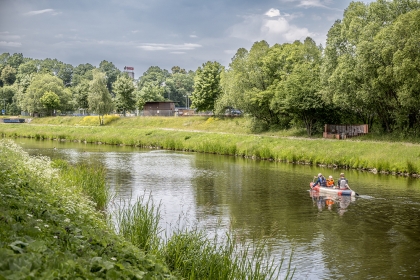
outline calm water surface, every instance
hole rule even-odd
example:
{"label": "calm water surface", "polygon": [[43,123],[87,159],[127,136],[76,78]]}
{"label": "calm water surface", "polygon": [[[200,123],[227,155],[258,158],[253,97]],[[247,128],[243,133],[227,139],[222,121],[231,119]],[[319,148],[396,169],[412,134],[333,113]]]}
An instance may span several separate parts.
{"label": "calm water surface", "polygon": [[389,279],[420,278],[420,179],[415,179],[371,174],[354,171],[345,171],[350,185],[361,196],[356,199],[341,199],[325,197],[311,197],[308,184],[315,174],[333,175],[336,180],[341,171],[288,164],[249,160],[231,157],[157,150],[144,150],[127,147],[117,147],[17,139],[18,143],[31,154],[41,154],[74,162],[89,161],[101,161],[108,170],[108,182],[121,198],[132,199],[151,192],[154,200],[161,203],[162,221],[161,226],[169,232],[175,225],[196,223],[210,233],[231,227],[241,236],[248,239],[264,236],[269,239],[269,244],[275,257],[285,252],[287,258],[293,250],[292,267],[296,267],[295,279]]}

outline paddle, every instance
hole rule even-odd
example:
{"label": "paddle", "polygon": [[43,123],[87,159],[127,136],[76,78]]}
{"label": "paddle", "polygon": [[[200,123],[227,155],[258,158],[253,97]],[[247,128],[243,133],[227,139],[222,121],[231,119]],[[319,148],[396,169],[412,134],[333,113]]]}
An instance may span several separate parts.
{"label": "paddle", "polygon": [[[347,188],[352,191],[353,191],[349,186],[347,183]],[[356,196],[358,196],[360,195],[356,192],[355,191]]]}

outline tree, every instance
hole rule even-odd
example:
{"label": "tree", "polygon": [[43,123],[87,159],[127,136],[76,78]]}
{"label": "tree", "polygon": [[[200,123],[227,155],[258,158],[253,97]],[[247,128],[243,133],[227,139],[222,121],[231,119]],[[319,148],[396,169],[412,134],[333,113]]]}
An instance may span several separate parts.
{"label": "tree", "polygon": [[135,107],[136,102],[134,94],[133,94],[135,89],[133,84],[133,80],[127,76],[120,76],[113,85],[113,91],[115,92],[116,96],[115,101],[116,99],[116,108],[121,111],[122,111],[124,116],[126,115],[126,111],[129,110],[133,110]]}
{"label": "tree", "polygon": [[165,100],[163,96],[164,89],[163,88],[159,86],[155,86],[151,84],[145,86],[140,90],[135,92],[136,98],[136,106],[139,110],[143,110],[144,105],[146,102],[159,101],[163,101]]}
{"label": "tree", "polygon": [[19,106],[24,110],[32,114],[36,112],[42,112],[44,109],[44,107],[40,100],[43,95],[47,92],[52,92],[56,94],[60,99],[60,104],[62,108],[69,106],[68,102],[70,101],[71,97],[71,93],[65,90],[62,80],[50,74],[37,74],[32,80],[30,84],[25,93],[21,93],[19,96],[18,101]]}
{"label": "tree", "polygon": [[90,81],[93,79],[93,75],[92,71],[96,68],[92,65],[88,63],[84,64],[80,64],[76,67],[74,67],[73,72],[71,83],[72,86],[75,87],[83,80],[85,79]]}
{"label": "tree", "polygon": [[117,79],[121,72],[112,62],[109,62],[105,60],[104,60],[100,62],[99,67],[100,70],[105,73],[108,91],[111,92],[112,92],[113,87],[112,86],[113,84]]}
{"label": "tree", "polygon": [[177,103],[182,107],[187,107],[188,100],[187,100],[193,91],[194,83],[194,74],[193,70],[187,73],[183,73],[183,71],[176,71],[178,72],[172,73],[170,77],[166,79],[165,84],[167,99],[171,100]]}
{"label": "tree", "polygon": [[223,66],[217,62],[212,62],[208,61],[196,70],[196,74],[194,80],[194,90],[191,96],[192,103],[190,107],[195,108],[199,111],[213,111],[214,114],[216,100],[222,91],[221,84],[220,85],[221,74],[224,70]]}
{"label": "tree", "polygon": [[58,96],[54,92],[48,91],[44,93],[44,94],[40,99],[41,104],[46,108],[48,113],[52,116],[53,114],[53,110],[59,107],[60,105],[60,100]]}
{"label": "tree", "polygon": [[320,89],[320,76],[321,50],[309,36],[303,43],[297,41],[292,44],[284,44],[280,57],[282,57],[285,62],[281,68],[281,77],[277,83],[272,83],[275,88],[275,95],[272,100],[271,107],[276,113],[290,116],[295,125],[303,123],[307,131],[308,137],[312,134],[314,126],[323,114],[325,106],[319,93]]}
{"label": "tree", "polygon": [[73,89],[75,101],[76,108],[80,110],[87,111],[89,107],[88,99],[89,93],[89,89],[90,85],[88,80],[84,79]]}
{"label": "tree", "polygon": [[8,109],[7,111],[7,108],[13,103],[13,100],[17,92],[16,86],[14,85],[12,86],[5,86],[0,88],[0,105],[1,110],[2,110],[6,109],[6,111],[5,113],[8,114],[10,113]]}
{"label": "tree", "polygon": [[16,69],[8,65],[6,66],[5,66],[1,72],[0,78],[3,82],[4,85],[11,85],[15,82],[16,78],[16,73],[17,73]]}
{"label": "tree", "polygon": [[105,74],[97,70],[93,72],[93,79],[90,83],[90,88],[89,86],[90,91],[88,97],[89,109],[94,112],[98,114],[99,120],[99,124],[102,125],[104,124],[104,115],[110,113],[113,109],[114,105],[112,101],[112,98],[107,88],[106,79]]}

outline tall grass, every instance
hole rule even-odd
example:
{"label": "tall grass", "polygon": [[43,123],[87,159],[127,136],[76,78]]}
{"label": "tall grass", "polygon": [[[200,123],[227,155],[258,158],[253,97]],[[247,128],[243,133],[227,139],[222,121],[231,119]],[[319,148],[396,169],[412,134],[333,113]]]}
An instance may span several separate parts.
{"label": "tall grass", "polygon": [[[207,236],[205,231],[197,228],[189,229],[176,229],[168,239],[159,235],[163,232],[159,226],[160,217],[160,205],[155,204],[150,193],[147,199],[145,195],[140,196],[132,205],[122,200],[114,212],[116,231],[127,240],[147,252],[152,253],[163,259],[173,274],[183,279],[265,279],[279,279],[284,257],[279,264],[271,258],[264,241],[252,243],[238,242],[233,232],[228,232],[224,238],[215,237],[211,239]],[[283,279],[291,279],[294,273],[289,266]]]}
{"label": "tall grass", "polygon": [[[263,241],[250,244],[243,242],[238,243],[234,233],[229,231],[223,239],[217,236],[212,240],[208,238],[204,231],[197,229],[188,230],[184,229],[176,232],[172,235],[164,245],[162,252],[167,264],[174,273],[185,279],[273,279],[280,279],[280,270],[283,263],[283,259],[279,264],[271,258]],[[292,279],[294,272],[289,267],[283,279]]]}
{"label": "tall grass", "polygon": [[373,170],[383,173],[402,174],[420,174],[420,145],[411,143],[360,141],[364,138],[355,138],[347,140],[313,139],[290,137],[281,137],[288,134],[284,132],[268,132],[258,135],[250,134],[246,127],[247,121],[243,118],[222,120],[213,118],[209,121],[204,117],[184,118],[143,117],[145,118],[121,118],[106,126],[91,126],[87,127],[54,125],[44,126],[25,124],[16,124],[0,125],[0,133],[8,137],[15,137],[20,136],[41,139],[61,139],[85,141],[91,143],[102,143],[116,145],[128,145],[140,147],[169,149],[240,156],[249,158],[262,159],[317,165],[318,164],[334,167]]}
{"label": "tall grass", "polygon": [[[146,253],[117,235],[106,223],[103,215],[93,207],[93,203],[81,190],[70,175],[63,177],[66,172],[86,179],[85,173],[74,173],[72,166],[62,162],[55,162],[55,168],[51,166],[51,160],[45,157],[31,157],[18,146],[10,141],[0,140],[0,275],[0,279],[176,279],[162,261]],[[94,169],[87,170],[96,173]],[[90,178],[99,178],[94,175]]]}
{"label": "tall grass", "polygon": [[147,199],[144,193],[141,197],[140,195],[132,205],[126,201],[122,200],[116,205],[116,209],[113,214],[116,230],[118,233],[133,244],[147,252],[157,252],[159,248],[159,234],[161,230],[159,226],[159,220],[161,219],[160,210],[160,205],[154,204],[150,195]]}

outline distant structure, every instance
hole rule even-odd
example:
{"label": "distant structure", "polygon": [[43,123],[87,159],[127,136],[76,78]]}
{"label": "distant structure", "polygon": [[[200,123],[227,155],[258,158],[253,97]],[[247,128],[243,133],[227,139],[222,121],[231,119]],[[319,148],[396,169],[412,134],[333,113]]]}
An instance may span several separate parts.
{"label": "distant structure", "polygon": [[125,66],[124,68],[124,72],[128,74],[128,76],[134,80],[134,67],[129,66]]}
{"label": "distant structure", "polygon": [[324,138],[343,139],[364,135],[368,133],[369,133],[368,125],[367,124],[355,125],[337,125],[325,124],[323,136]]}

